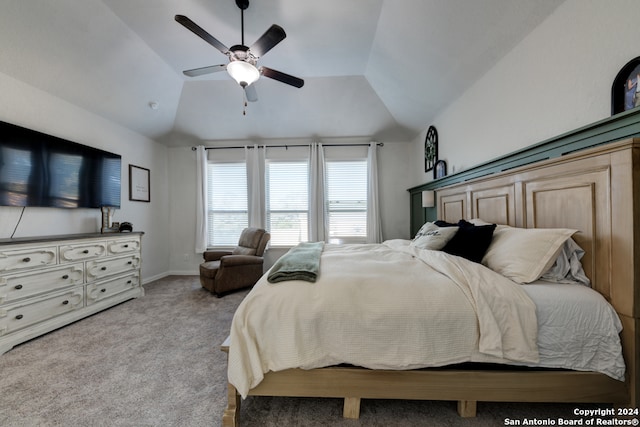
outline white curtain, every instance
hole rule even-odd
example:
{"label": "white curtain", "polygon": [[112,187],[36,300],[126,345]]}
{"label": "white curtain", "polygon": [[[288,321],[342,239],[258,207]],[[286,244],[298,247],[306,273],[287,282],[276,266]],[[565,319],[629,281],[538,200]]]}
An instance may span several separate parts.
{"label": "white curtain", "polygon": [[208,205],[207,194],[207,152],[204,146],[198,146],[196,150],[196,157],[197,161],[196,166],[196,219],[195,242],[195,253],[203,253],[207,248],[208,218],[207,209]]}
{"label": "white curtain", "polygon": [[379,243],[383,241],[379,211],[378,186],[377,157],[377,142],[373,142],[369,144],[368,151],[368,174],[367,215],[367,243]]}
{"label": "white curtain", "polygon": [[326,206],[325,199],[325,164],[323,146],[319,143],[313,143],[310,145],[309,162],[309,219],[308,223],[309,229],[309,240],[313,242],[316,241],[328,241],[328,230]]}
{"label": "white curtain", "polygon": [[247,169],[248,197],[249,227],[265,228],[266,224],[265,219],[265,211],[264,190],[265,186],[264,179],[264,171],[265,159],[264,150],[259,149],[258,144],[251,147],[245,147]]}

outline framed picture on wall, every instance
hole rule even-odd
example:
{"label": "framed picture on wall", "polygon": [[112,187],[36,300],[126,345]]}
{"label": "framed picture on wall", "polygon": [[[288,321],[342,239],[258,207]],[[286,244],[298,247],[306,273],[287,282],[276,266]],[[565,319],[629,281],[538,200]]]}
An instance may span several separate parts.
{"label": "framed picture on wall", "polygon": [[129,164],[129,200],[134,201],[150,202],[150,170],[142,167]]}
{"label": "framed picture on wall", "polygon": [[614,115],[640,106],[640,57],[636,57],[627,63],[619,72],[614,80],[612,87],[612,95],[611,114]]}

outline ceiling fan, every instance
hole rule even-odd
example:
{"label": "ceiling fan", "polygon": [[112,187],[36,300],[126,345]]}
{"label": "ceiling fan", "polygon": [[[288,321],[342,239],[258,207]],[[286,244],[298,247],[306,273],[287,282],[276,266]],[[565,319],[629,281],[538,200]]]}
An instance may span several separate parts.
{"label": "ceiling fan", "polygon": [[244,46],[244,11],[249,5],[249,0],[235,0],[241,11],[241,33],[242,39],[241,44],[228,48],[186,16],[180,15],[175,16],[176,21],[224,54],[229,58],[229,63],[187,70],[183,71],[186,76],[194,77],[226,70],[245,91],[247,100],[253,102],[257,101],[257,93],[253,84],[261,75],[301,89],[304,84],[304,80],[282,72],[264,66],[256,67],[258,59],[265,54],[285,38],[286,34],[283,28],[274,24],[256,41],[250,47]]}

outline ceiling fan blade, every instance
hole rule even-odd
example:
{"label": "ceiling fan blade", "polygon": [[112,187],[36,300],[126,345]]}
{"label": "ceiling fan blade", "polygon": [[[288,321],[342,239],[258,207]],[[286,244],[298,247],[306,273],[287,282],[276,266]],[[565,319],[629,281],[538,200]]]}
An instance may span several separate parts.
{"label": "ceiling fan blade", "polygon": [[274,79],[281,82],[295,87],[300,88],[304,85],[304,80],[276,70],[264,66],[260,68],[260,73],[266,77]]}
{"label": "ceiling fan blade", "polygon": [[175,20],[189,30],[217,49],[225,55],[229,50],[225,45],[212,36],[206,31],[199,26],[194,22],[187,17],[182,15],[175,15]]}
{"label": "ceiling fan blade", "polygon": [[247,101],[251,102],[255,102],[258,100],[257,93],[254,83],[244,88],[247,100]]}
{"label": "ceiling fan blade", "polygon": [[256,57],[261,57],[275,46],[285,38],[286,34],[283,28],[279,26],[274,24],[249,48],[252,54]]}
{"label": "ceiling fan blade", "polygon": [[187,70],[183,71],[183,74],[190,77],[195,77],[207,74],[215,73],[221,71],[225,70],[227,64],[219,64],[221,65],[216,65]]}

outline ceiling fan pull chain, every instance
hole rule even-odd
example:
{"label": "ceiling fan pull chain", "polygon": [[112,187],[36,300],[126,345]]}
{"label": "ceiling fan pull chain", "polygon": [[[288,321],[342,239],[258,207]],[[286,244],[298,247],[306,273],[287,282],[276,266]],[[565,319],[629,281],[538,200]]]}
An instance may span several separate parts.
{"label": "ceiling fan pull chain", "polygon": [[246,116],[246,110],[248,105],[246,97],[246,95],[243,90],[243,116]]}

